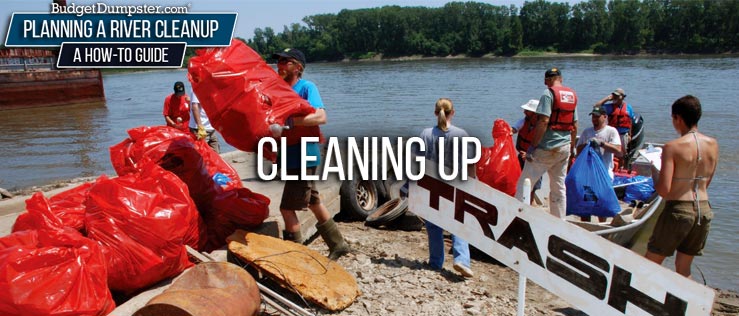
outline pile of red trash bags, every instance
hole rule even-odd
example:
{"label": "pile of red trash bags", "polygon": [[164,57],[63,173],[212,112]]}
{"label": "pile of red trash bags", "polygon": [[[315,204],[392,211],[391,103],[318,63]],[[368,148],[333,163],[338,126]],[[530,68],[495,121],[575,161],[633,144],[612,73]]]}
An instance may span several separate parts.
{"label": "pile of red trash bags", "polygon": [[476,166],[477,178],[488,185],[511,196],[515,196],[517,182],[521,174],[521,169],[517,157],[518,153],[515,148],[511,135],[512,128],[503,119],[495,119],[492,134],[494,141],[494,145],[490,147],[486,147],[482,148],[481,157]]}
{"label": "pile of red trash bags", "polygon": [[[211,123],[221,134],[226,142],[238,149],[249,152],[257,152],[258,142],[262,137],[272,137],[269,126],[273,124],[285,125],[286,120],[291,116],[304,116],[316,111],[312,106],[293,91],[291,87],[262,59],[260,55],[240,40],[232,40],[230,47],[201,49],[196,52],[197,56],[190,59],[188,69],[188,76],[193,88]],[[263,156],[274,161],[276,155],[270,150],[263,150]],[[285,131],[282,136],[290,138],[291,134],[299,133],[300,127],[294,127],[292,131]]]}
{"label": "pile of red trash bags", "polygon": [[[0,315],[106,315],[116,308],[110,290],[127,295],[136,293],[164,279],[175,276],[191,265],[184,245],[207,251],[224,246],[226,237],[238,227],[252,227],[260,225],[268,216],[269,198],[243,187],[237,172],[204,142],[195,140],[190,134],[166,126],[133,128],[129,132],[129,138],[110,148],[111,160],[119,176],[115,178],[100,177],[93,183],[87,183],[49,198],[38,192],[27,201],[27,211],[19,216],[10,235],[0,238],[0,286],[6,294],[0,296]],[[217,182],[213,179],[217,175],[230,180]]]}

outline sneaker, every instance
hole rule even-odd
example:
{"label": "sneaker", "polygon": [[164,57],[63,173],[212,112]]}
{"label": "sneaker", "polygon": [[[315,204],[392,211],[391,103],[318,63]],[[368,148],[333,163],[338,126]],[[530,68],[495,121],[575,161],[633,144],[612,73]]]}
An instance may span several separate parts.
{"label": "sneaker", "polygon": [[453,268],[458,272],[464,277],[466,278],[470,278],[474,276],[474,275],[473,271],[469,268],[459,263],[454,263]]}

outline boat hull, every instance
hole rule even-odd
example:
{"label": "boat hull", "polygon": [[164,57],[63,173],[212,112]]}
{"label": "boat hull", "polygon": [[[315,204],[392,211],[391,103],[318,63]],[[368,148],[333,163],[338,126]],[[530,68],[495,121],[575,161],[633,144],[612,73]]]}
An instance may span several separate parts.
{"label": "boat hull", "polygon": [[105,97],[102,78],[100,71],[95,69],[76,69],[70,70],[29,71],[17,72],[0,72],[0,110],[16,109],[88,103],[105,103]]}
{"label": "boat hull", "polygon": [[[662,198],[655,191],[650,198],[642,202],[643,206],[627,206],[622,201],[622,212],[614,218],[599,218],[595,217],[587,219],[571,215],[566,218],[569,222],[603,237],[615,243],[639,253],[643,254],[657,218],[658,218],[664,206]],[[661,162],[661,149],[650,153],[647,149],[641,149],[639,157],[632,166],[636,174],[652,178],[655,184]]]}

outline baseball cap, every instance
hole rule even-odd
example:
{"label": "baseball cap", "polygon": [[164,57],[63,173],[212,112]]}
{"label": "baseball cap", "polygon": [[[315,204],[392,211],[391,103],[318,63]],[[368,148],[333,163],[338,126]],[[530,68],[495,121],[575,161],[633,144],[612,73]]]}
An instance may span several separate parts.
{"label": "baseball cap", "polygon": [[549,68],[545,73],[545,78],[547,78],[557,76],[561,76],[561,73],[559,69],[557,68]]}
{"label": "baseball cap", "polygon": [[536,112],[539,102],[539,100],[531,99],[526,103],[522,105],[521,106],[522,109],[533,112]]}
{"label": "baseball cap", "polygon": [[275,53],[272,56],[273,59],[278,59],[281,57],[288,58],[292,58],[296,60],[301,63],[302,66],[305,67],[306,61],[304,54],[300,50],[293,48],[287,48],[281,52]]}
{"label": "baseball cap", "polygon": [[626,97],[625,91],[621,88],[617,88],[611,93],[618,96]]}
{"label": "baseball cap", "polygon": [[594,106],[592,110],[589,114],[591,115],[595,114],[600,115],[605,115],[606,113],[606,109],[600,106],[596,105],[597,106]]}
{"label": "baseball cap", "polygon": [[185,86],[183,82],[182,82],[179,81],[174,84],[174,92],[179,95],[186,93],[185,92]]}

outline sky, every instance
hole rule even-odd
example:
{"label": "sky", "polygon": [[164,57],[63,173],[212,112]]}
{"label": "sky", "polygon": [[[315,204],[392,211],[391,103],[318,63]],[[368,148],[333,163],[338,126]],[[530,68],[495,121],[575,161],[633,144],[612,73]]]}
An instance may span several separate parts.
{"label": "sky", "polygon": [[[172,5],[179,6],[190,5],[190,12],[234,12],[238,13],[234,36],[248,39],[252,38],[254,29],[259,28],[272,27],[277,33],[282,32],[284,26],[294,23],[302,23],[302,18],[311,15],[327,13],[337,13],[343,9],[373,8],[388,5],[411,6],[440,7],[452,0],[307,0],[237,0],[142,0],[138,1],[104,0],[67,0],[67,4],[86,5],[101,2],[110,5],[144,4],[153,5]],[[3,4],[0,8],[0,33],[4,41],[10,19],[13,12],[49,12],[51,0],[2,0]],[[525,0],[477,0],[476,2],[489,3],[495,5],[508,5],[513,4],[520,8]]]}

